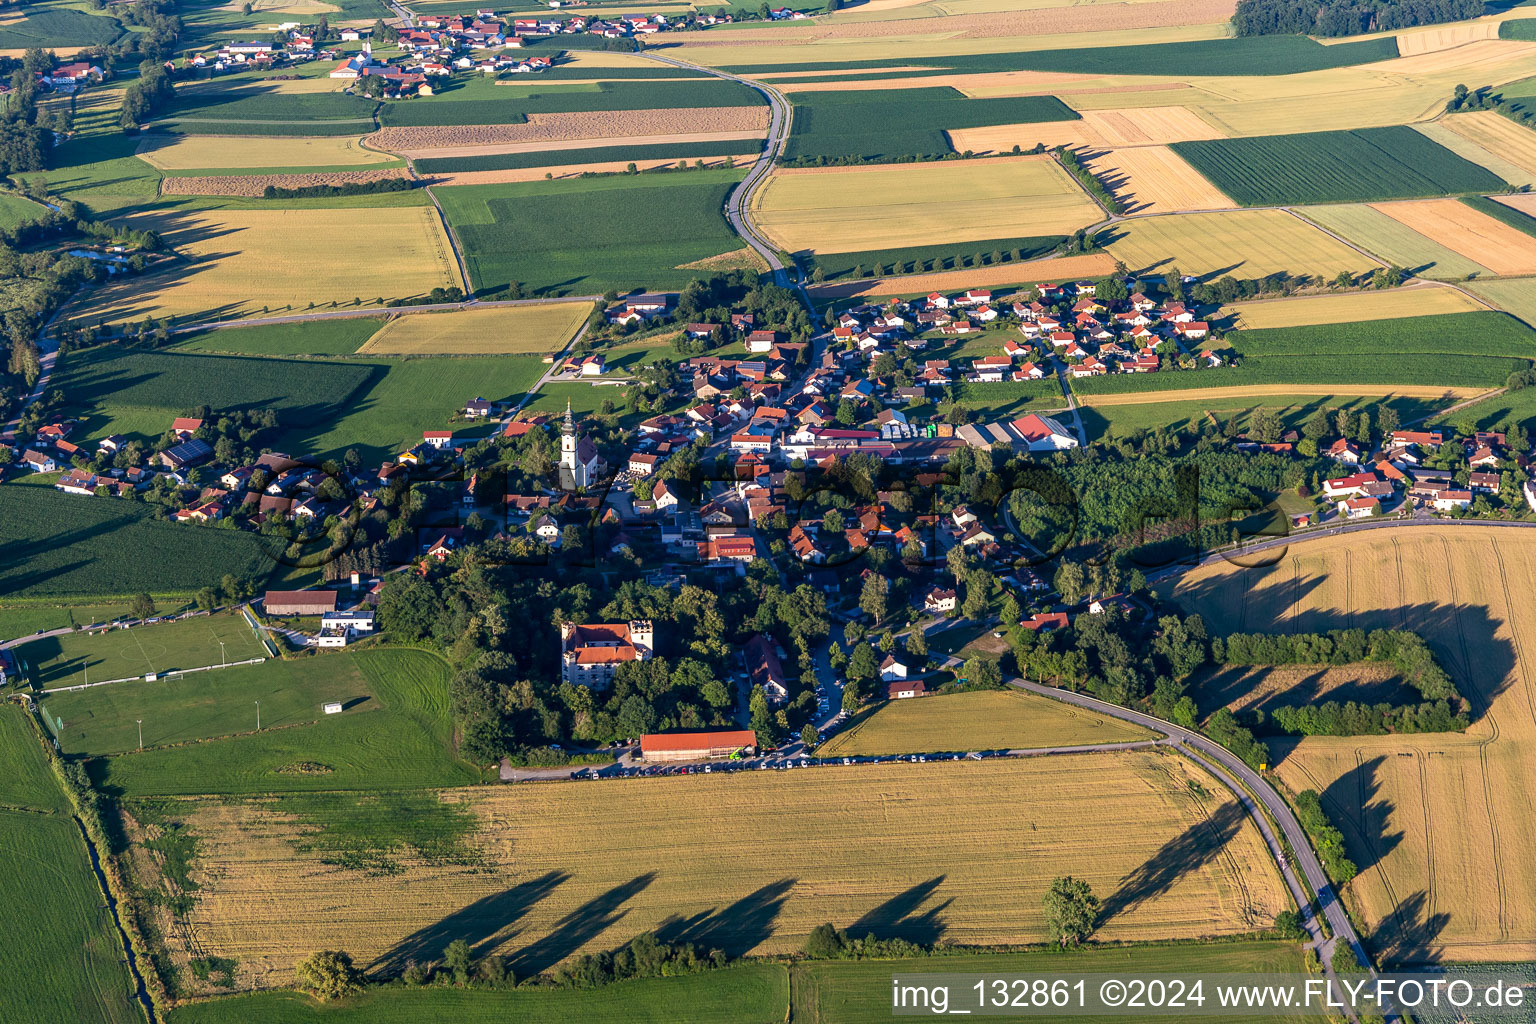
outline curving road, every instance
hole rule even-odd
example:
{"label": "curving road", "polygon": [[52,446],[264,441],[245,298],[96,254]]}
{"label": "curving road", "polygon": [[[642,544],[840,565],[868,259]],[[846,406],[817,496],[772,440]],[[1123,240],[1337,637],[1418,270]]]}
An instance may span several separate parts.
{"label": "curving road", "polygon": [[750,205],[752,197],[768,176],[776,160],[781,156],[788,139],[792,116],[790,105],[781,93],[762,83],[712,68],[642,50],[640,56],[676,67],[699,72],[748,86],[764,96],[770,108],[770,121],[765,148],[740,185],[731,192],[724,211],[728,221],[739,236],[766,261],[773,274],[775,284],[785,288],[798,287],[798,282],[792,282],[789,271],[778,255],[778,250],[751,222]]}

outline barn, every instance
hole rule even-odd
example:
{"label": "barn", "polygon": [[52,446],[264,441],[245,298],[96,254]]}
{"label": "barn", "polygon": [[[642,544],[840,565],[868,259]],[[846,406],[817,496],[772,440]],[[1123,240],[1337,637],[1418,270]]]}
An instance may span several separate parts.
{"label": "barn", "polygon": [[670,762],[700,760],[728,757],[740,751],[750,756],[756,749],[756,734],[750,730],[712,730],[659,734],[648,734],[641,737],[641,755],[643,760],[650,762]]}

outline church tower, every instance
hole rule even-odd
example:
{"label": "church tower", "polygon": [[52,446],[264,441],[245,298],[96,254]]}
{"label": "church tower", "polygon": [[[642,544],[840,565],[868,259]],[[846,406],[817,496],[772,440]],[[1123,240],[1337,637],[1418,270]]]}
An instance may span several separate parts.
{"label": "church tower", "polygon": [[585,484],[584,474],[579,472],[577,455],[578,441],[572,408],[569,401],[562,429],[560,447],[559,475],[561,488],[565,490],[574,490]]}

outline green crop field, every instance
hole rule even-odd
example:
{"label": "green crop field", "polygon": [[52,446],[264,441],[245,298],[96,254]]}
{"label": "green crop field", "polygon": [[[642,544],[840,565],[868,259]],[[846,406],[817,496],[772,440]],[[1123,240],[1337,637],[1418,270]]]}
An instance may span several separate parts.
{"label": "green crop field", "polygon": [[1227,396],[1194,400],[1080,407],[1079,411],[1088,437],[1093,441],[1110,434],[1124,436],[1139,430],[1180,429],[1190,425],[1219,424],[1235,416],[1240,429],[1247,429],[1250,414],[1259,407],[1277,411],[1289,427],[1299,428],[1316,409],[1369,410],[1375,418],[1382,405],[1396,409],[1401,422],[1413,422],[1433,413],[1446,403],[1409,398],[1348,395],[1265,395]]}
{"label": "green crop field", "polygon": [[37,4],[26,7],[29,13],[18,21],[0,27],[0,49],[49,48],[83,48],[89,46],[106,46],[126,34],[123,24],[116,18],[89,14],[61,5]]}
{"label": "green crop field", "polygon": [[[984,973],[1012,977],[1049,977],[1059,973],[1146,974],[1186,971],[1212,972],[1296,974],[1305,971],[1301,949],[1292,942],[1235,942],[1198,945],[1155,945],[970,955],[895,961],[847,961],[801,962],[794,967],[791,1019],[802,1024],[880,1024],[892,1020],[891,976],[913,979],[932,973]],[[1240,1018],[1247,1023],[1324,1019],[1317,1017],[1254,1014]],[[1086,1024],[1108,1024],[1125,1019],[1119,1016],[1076,1015],[1062,1018]],[[955,992],[950,1001],[951,1012],[964,1006]]]}
{"label": "green crop field", "polygon": [[1446,356],[1451,364],[1466,356],[1536,359],[1536,331],[1507,314],[1489,311],[1323,325],[1246,330],[1228,334],[1225,344],[1244,356],[1328,356],[1435,354]]}
{"label": "green crop field", "polygon": [[205,616],[199,615],[173,622],[87,633],[79,632],[34,640],[12,652],[25,664],[29,680],[35,687],[50,688],[85,684],[93,677],[97,682],[200,667],[266,656],[266,651],[242,615],[233,612]]}
{"label": "green crop field", "polygon": [[1528,430],[1536,430],[1536,388],[1524,388],[1498,394],[1436,419],[1433,423],[1454,426],[1469,423],[1477,429],[1489,429],[1502,428],[1514,423],[1522,423]]}
{"label": "green crop field", "polygon": [[323,705],[330,702],[343,703],[345,716],[366,715],[382,707],[351,654],[327,653],[316,656],[188,674],[167,680],[118,683],[47,696],[42,709],[66,754],[110,755],[137,750],[140,719],[147,748],[253,732],[255,723],[255,702],[259,701],[263,730],[310,725],[324,718]]}
{"label": "green crop field", "polygon": [[[470,400],[480,396],[494,401],[519,400],[537,381],[545,368],[539,355],[514,355],[489,357],[425,357],[366,361],[375,374],[372,383],[330,421],[319,421],[285,432],[278,446],[288,452],[304,451],[317,455],[336,454],[355,447],[367,462],[374,462],[421,441],[422,431],[449,428],[451,418]],[[488,424],[460,432],[467,435],[485,434]]]}
{"label": "green crop field", "polygon": [[905,157],[953,152],[944,130],[1011,124],[1078,119],[1078,114],[1054,96],[971,98],[948,86],[935,88],[858,91],[799,92],[792,94],[794,109],[792,133],[784,154],[788,158],[846,157]]}
{"label": "green crop field", "polygon": [[383,325],[382,317],[359,317],[280,324],[205,330],[178,336],[173,348],[179,351],[268,356],[309,355],[352,355]]}
{"label": "green crop field", "polygon": [[312,93],[280,93],[258,82],[234,82],[227,88],[179,92],[177,101],[159,115],[157,130],[173,130],[188,134],[304,135],[361,134],[372,130],[377,101],[338,92]]}
{"label": "green crop field", "polygon": [[[860,69],[933,66],[932,75],[1030,70],[1120,75],[1280,76],[1387,60],[1399,56],[1396,40],[1391,37],[1328,45],[1300,36],[1274,35],[1160,44],[1073,48],[1005,53],[947,55],[939,57],[908,56],[856,62]],[[726,65],[722,70],[766,76],[774,71],[847,71],[847,62],[825,61],[788,64]],[[837,75],[839,79],[860,77]]]}
{"label": "green crop field", "polygon": [[294,429],[332,420],[340,414],[354,394],[383,372],[367,364],[233,357],[163,351],[121,350],[111,345],[66,356],[57,384],[66,394],[70,413],[84,419],[86,433],[94,438],[116,432],[147,440],[157,439],[174,417],[205,404],[217,410],[274,409],[283,428]]}
{"label": "green crop field", "polygon": [[[94,780],[105,787],[132,796],[391,789],[461,785],[479,780],[481,772],[452,755],[447,663],[433,654],[412,650],[367,650],[330,656],[353,661],[378,709],[319,717],[314,723],[269,729],[263,712],[263,731],[95,759],[88,763]],[[218,708],[215,718],[238,720],[237,701]],[[254,705],[246,705],[254,728]],[[303,703],[302,691],[291,699]]]}
{"label": "green crop field", "polygon": [[412,102],[387,105],[379,114],[382,125],[393,127],[523,123],[529,113],[544,113],[752,106],[766,104],[761,94],[747,86],[718,79],[673,81],[651,80],[600,83],[594,87],[572,86],[498,86],[493,79],[461,80],[447,84],[442,91],[432,97]]}
{"label": "green crop field", "polygon": [[1499,38],[1507,40],[1536,41],[1536,19],[1516,19],[1502,22],[1499,27]]}
{"label": "green crop field", "polygon": [[25,223],[39,219],[47,210],[38,203],[13,194],[0,194],[0,228],[13,228]]}
{"label": "green crop field", "polygon": [[1011,419],[1033,411],[1066,408],[1067,402],[1057,377],[1053,374],[1039,380],[990,383],[962,383],[955,385],[956,400],[962,406],[977,412],[981,419]]}
{"label": "green crop field", "polygon": [[[739,249],[744,245],[722,216],[725,200],[745,170],[701,170],[671,175],[618,176],[594,179],[457,187],[439,191],[441,205],[464,250],[472,283],[478,293],[502,291],[514,280],[539,295],[594,294],[611,289],[678,289],[702,272],[677,268],[681,265]],[[646,210],[665,211],[665,216],[643,217]]]}
{"label": "green crop field", "polygon": [[415,169],[422,174],[516,169],[586,163],[629,161],[645,161],[657,159],[687,159],[717,156],[725,152],[739,152],[760,151],[765,143],[760,138],[721,142],[655,144],[631,146],[599,146],[587,148],[467,157],[421,158],[414,161]]}
{"label": "green crop field", "polygon": [[815,253],[811,264],[821,269],[825,280],[835,280],[847,277],[859,277],[858,269],[892,275],[950,271],[1037,259],[1053,252],[1066,240],[1064,236],[1030,236],[969,241],[946,244],[841,253]]}
{"label": "green crop field", "polygon": [[10,884],[0,886],[0,926],[17,939],[9,944],[8,957],[12,978],[0,1000],[0,1024],[32,1024],[39,1021],[88,1021],[103,1024],[140,1024],[145,1019],[135,1004],[117,932],[92,871],[78,826],[69,816],[68,805],[33,730],[19,705],[0,706],[0,826],[0,846],[5,850]]}
{"label": "green crop field", "polygon": [[1503,191],[1509,185],[1491,172],[1468,161],[1408,127],[1402,126],[1172,143],[1172,148],[1237,203],[1250,206],[1370,201],[1400,198],[1418,198],[1479,191]]}
{"label": "green crop field", "polygon": [[508,991],[470,990],[440,987],[376,989],[359,998],[326,1007],[293,992],[271,992],[186,1004],[166,1015],[167,1024],[413,1024],[591,1024],[783,1024],[789,1000],[789,969],[780,964],[752,963],[692,976],[628,981],[591,990],[539,989]]}
{"label": "green crop field", "polygon": [[0,488],[0,598],[129,595],[143,590],[157,594],[184,593],[217,584],[226,572],[265,583],[281,570],[257,535],[235,531],[190,527],[158,518],[156,509],[139,502],[66,495],[51,488],[8,484]]}

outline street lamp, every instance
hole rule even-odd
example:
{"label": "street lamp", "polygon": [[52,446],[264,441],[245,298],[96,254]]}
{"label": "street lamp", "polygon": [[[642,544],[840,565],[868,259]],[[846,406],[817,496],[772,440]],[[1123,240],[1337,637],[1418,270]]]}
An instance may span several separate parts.
{"label": "street lamp", "polygon": [[260,732],[260,700],[254,701],[256,708],[256,730]]}
{"label": "street lamp", "polygon": [[141,752],[143,748],[142,735],[142,719],[135,719],[138,726],[138,748]]}
{"label": "street lamp", "polygon": [[221,654],[221,667],[227,667],[227,659],[225,656],[225,641],[220,640]]}

